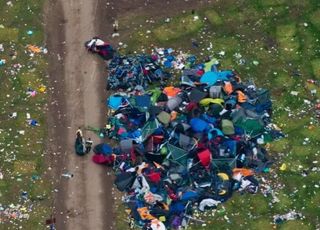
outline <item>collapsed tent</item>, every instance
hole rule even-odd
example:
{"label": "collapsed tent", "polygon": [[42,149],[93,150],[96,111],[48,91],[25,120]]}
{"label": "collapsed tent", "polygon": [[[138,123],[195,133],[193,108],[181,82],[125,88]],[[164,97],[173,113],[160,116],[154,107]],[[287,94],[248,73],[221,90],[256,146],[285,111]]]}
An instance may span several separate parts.
{"label": "collapsed tent", "polygon": [[[271,164],[264,148],[265,143],[282,137],[282,133],[274,128],[270,118],[272,106],[269,94],[266,90],[257,88],[254,84],[241,82],[237,74],[230,70],[218,71],[215,65],[210,68],[202,64],[196,64],[194,58],[188,63],[190,69],[184,68],[180,84],[157,87],[148,91],[147,86],[157,79],[163,83],[167,76],[161,69],[162,64],[169,68],[180,68],[171,52],[165,50],[152,55],[118,56],[113,58],[109,66],[108,86],[113,89],[125,89],[126,93],[115,93],[108,98],[107,105],[112,112],[107,125],[111,127],[107,136],[119,142],[119,146],[112,149],[103,144],[96,147],[97,163],[102,162],[112,165],[116,173],[115,185],[120,191],[127,192],[124,201],[130,210],[130,214],[136,224],[147,229],[178,229],[182,226],[186,226],[192,213],[192,209],[197,203],[200,211],[217,207],[220,203],[229,200],[235,190],[256,193],[259,185],[254,175]],[[101,157],[113,156],[106,159]]]}
{"label": "collapsed tent", "polygon": [[85,48],[86,46],[87,50],[93,53],[97,53],[100,56],[105,60],[109,60],[113,58],[115,51],[111,45],[109,43],[105,42],[99,38],[97,37],[95,37],[85,43]]}
{"label": "collapsed tent", "polygon": [[126,56],[116,55],[111,61],[108,66],[107,89],[121,89],[128,90],[129,88],[133,89],[137,86],[143,86],[143,88],[147,88],[148,85],[155,82],[155,81],[162,82],[170,77],[170,74],[163,69],[151,56],[143,54],[139,55],[132,55]]}

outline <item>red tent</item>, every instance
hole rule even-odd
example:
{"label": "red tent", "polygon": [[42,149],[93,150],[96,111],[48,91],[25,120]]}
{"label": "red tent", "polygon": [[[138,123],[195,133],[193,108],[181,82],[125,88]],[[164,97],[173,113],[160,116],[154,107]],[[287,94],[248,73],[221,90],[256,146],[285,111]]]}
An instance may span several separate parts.
{"label": "red tent", "polygon": [[94,163],[101,164],[112,164],[114,161],[114,156],[112,155],[108,155],[108,156],[101,154],[96,154],[92,156],[92,160]]}
{"label": "red tent", "polygon": [[211,162],[211,152],[207,149],[206,149],[202,151],[197,154],[201,164],[205,167],[207,168],[207,166],[208,168]]}

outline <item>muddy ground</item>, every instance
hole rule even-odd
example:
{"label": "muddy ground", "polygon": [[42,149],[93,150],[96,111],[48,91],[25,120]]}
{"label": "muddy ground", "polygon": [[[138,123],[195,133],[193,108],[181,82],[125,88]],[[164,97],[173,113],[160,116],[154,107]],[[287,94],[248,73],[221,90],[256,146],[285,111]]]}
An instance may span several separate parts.
{"label": "muddy ground", "polygon": [[[87,53],[83,45],[85,41],[96,35],[115,44],[129,36],[133,28],[129,27],[119,27],[120,37],[112,38],[112,23],[115,18],[123,17],[127,14],[151,16],[155,18],[163,18],[177,14],[183,11],[205,6],[210,1],[190,0],[174,0],[170,1],[148,0],[54,0],[48,0],[45,7],[45,18],[46,42],[50,53],[49,64],[50,110],[48,114],[49,142],[48,150],[51,154],[47,165],[53,169],[54,186],[56,190],[53,205],[53,214],[56,219],[57,230],[72,229],[83,230],[116,229],[113,220],[115,213],[113,209],[112,184],[112,177],[108,175],[106,168],[91,163],[91,155],[78,157],[74,152],[75,133],[78,127],[84,127],[88,126],[99,127],[104,126],[105,114],[105,100],[109,92],[105,92],[105,63],[97,57]],[[95,144],[102,141],[92,133],[84,131],[84,136],[92,138]],[[72,179],[61,178],[62,173],[67,171],[74,175]]]}

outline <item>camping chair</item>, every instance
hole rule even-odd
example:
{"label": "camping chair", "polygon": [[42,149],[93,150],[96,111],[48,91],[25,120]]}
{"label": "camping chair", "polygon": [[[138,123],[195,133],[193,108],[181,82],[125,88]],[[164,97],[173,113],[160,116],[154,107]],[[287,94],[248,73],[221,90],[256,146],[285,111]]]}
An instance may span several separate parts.
{"label": "camping chair", "polygon": [[198,142],[195,138],[190,137],[181,133],[179,135],[179,146],[183,149],[187,151],[191,151],[192,150],[197,146]]}
{"label": "camping chair", "polygon": [[237,162],[238,156],[234,157],[236,158],[224,158],[216,159],[212,159],[211,165],[214,169],[218,169],[219,170],[221,168],[226,166],[230,168],[231,169],[236,168],[237,166]]}
{"label": "camping chair", "polygon": [[166,146],[168,150],[169,154],[167,155],[167,159],[168,159],[172,162],[185,167],[187,168],[188,160],[188,152],[185,150],[181,148],[175,146],[169,143],[167,143]]}
{"label": "camping chair", "polygon": [[142,130],[142,142],[144,142],[150,135],[154,133],[156,129],[160,127],[160,125],[157,119],[155,119],[151,121],[147,121],[143,127]]}

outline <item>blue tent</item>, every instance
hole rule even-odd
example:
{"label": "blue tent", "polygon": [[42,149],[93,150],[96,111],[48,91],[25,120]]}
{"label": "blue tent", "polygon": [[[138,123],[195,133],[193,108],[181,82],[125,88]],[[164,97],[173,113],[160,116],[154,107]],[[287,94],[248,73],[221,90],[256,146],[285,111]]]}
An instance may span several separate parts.
{"label": "blue tent", "polygon": [[169,209],[170,215],[175,214],[179,214],[183,213],[185,209],[185,205],[181,202],[172,202],[170,205]]}
{"label": "blue tent", "polygon": [[111,109],[116,110],[120,107],[123,102],[124,98],[123,96],[117,95],[113,95],[111,96],[110,96],[107,102],[108,105]]}
{"label": "blue tent", "polygon": [[194,118],[190,120],[190,125],[193,131],[196,132],[202,132],[208,129],[209,128],[209,124],[205,121],[199,118]]}
{"label": "blue tent", "polygon": [[194,191],[185,191],[187,192],[183,193],[180,199],[182,201],[184,201],[195,200],[199,198],[199,193],[198,193]]}
{"label": "blue tent", "polygon": [[151,97],[148,95],[138,95],[140,96],[135,96],[135,102],[137,107],[146,107],[148,108],[150,106],[151,102]]}
{"label": "blue tent", "polygon": [[95,146],[94,151],[97,154],[110,155],[112,152],[112,147],[107,144],[103,143],[101,144],[99,144]]}
{"label": "blue tent", "polygon": [[233,76],[233,75],[232,71],[228,71],[230,70],[226,71],[216,72],[210,71],[203,74],[200,80],[201,83],[204,83],[210,86],[214,85],[217,81],[228,81],[231,76]]}

